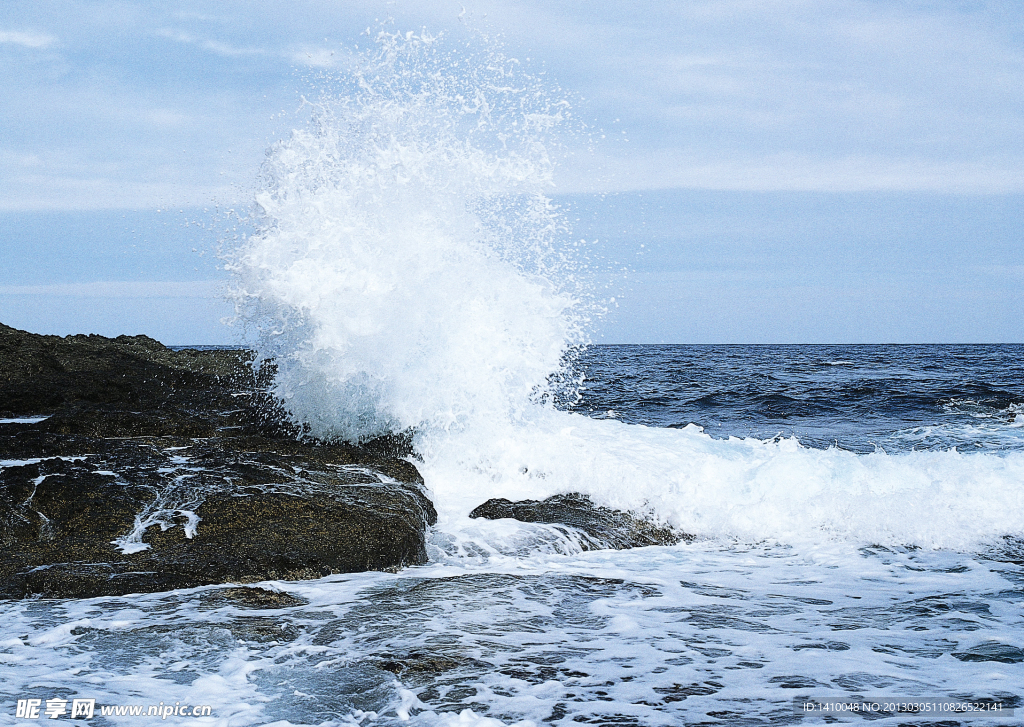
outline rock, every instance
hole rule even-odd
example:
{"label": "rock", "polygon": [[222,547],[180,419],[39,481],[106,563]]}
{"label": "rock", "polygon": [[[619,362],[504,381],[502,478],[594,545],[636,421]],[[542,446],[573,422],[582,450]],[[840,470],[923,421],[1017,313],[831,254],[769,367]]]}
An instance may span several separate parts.
{"label": "rock", "polygon": [[300,635],[300,630],[292,624],[278,623],[268,619],[254,618],[249,618],[227,623],[226,625],[235,639],[243,642],[270,643],[286,643],[296,640]]}
{"label": "rock", "polygon": [[470,513],[470,517],[492,519],[510,518],[525,522],[564,525],[582,531],[593,541],[587,544],[596,549],[610,548],[623,549],[653,545],[671,545],[683,541],[692,541],[694,536],[681,533],[667,527],[655,524],[632,513],[596,506],[588,496],[574,493],[551,496],[543,501],[528,500],[515,502],[499,498],[488,500]]}
{"label": "rock", "polygon": [[218,608],[225,605],[232,605],[247,609],[280,609],[306,605],[308,601],[288,593],[257,587],[232,587],[219,589],[205,594],[203,600],[203,608]]}
{"label": "rock", "polygon": [[190,406],[210,414],[211,397],[221,403],[228,403],[239,379],[253,379],[252,372],[241,362],[238,351],[172,351],[147,336],[121,336],[115,339],[94,335],[61,337],[37,335],[0,325],[0,416],[53,412],[76,403],[127,412],[170,407],[185,409]]}
{"label": "rock", "polygon": [[953,652],[952,656],[963,662],[981,662],[990,661],[1011,664],[1024,662],[1024,650],[1006,643],[992,641],[988,641],[959,652]]}
{"label": "rock", "polygon": [[491,665],[463,655],[450,655],[431,651],[430,653],[422,652],[411,652],[403,655],[385,654],[378,656],[375,665],[380,669],[407,678],[419,675],[434,675],[453,670],[466,667],[489,668]]}
{"label": "rock", "polygon": [[[7,557],[0,565],[0,597],[84,597],[164,590],[220,583],[319,577],[333,573],[394,569],[426,561],[424,527],[437,516],[416,483],[397,482],[366,467],[337,465],[335,471],[315,468],[315,463],[294,453],[270,458],[277,466],[261,463],[258,451],[246,462],[235,449],[230,460],[206,443],[206,451],[182,464],[193,470],[188,489],[173,491],[174,468],[167,453],[151,453],[150,461],[97,455],[76,462],[53,458],[0,471],[0,534]],[[126,535],[151,522],[139,535],[140,552],[123,553]],[[196,519],[195,533],[185,532],[190,516]],[[173,476],[161,480],[161,468]]]}
{"label": "rock", "polygon": [[281,405],[262,391],[273,371],[252,371],[246,351],[171,351],[147,337],[37,336],[0,325],[0,416],[49,415],[43,422],[0,424],[0,510],[0,541],[5,557],[0,564],[0,598],[106,596],[217,584],[320,577],[334,573],[395,569],[426,562],[425,527],[437,520],[417,469],[402,457],[410,455],[409,439],[395,435],[359,446],[306,440],[284,417]]}

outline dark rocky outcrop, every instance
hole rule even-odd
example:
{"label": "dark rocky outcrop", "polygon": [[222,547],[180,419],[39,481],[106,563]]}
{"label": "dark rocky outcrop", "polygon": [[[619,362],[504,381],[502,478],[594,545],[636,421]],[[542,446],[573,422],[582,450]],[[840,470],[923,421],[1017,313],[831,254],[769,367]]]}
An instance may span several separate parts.
{"label": "dark rocky outcrop", "polygon": [[239,365],[239,353],[234,351],[173,351],[147,336],[121,336],[111,339],[96,335],[80,335],[63,337],[36,335],[0,324],[0,417],[28,413],[52,413],[69,408],[95,407],[107,411],[137,412],[169,405],[183,413],[188,407],[203,409],[210,396],[220,399],[233,393],[233,387],[252,377],[252,373]]}
{"label": "dark rocky outcrop", "polygon": [[524,522],[563,525],[582,531],[590,540],[583,545],[595,548],[609,548],[622,549],[655,545],[671,545],[683,541],[693,540],[693,536],[681,533],[667,527],[655,524],[634,514],[595,505],[588,496],[574,493],[551,496],[543,501],[529,500],[515,502],[500,498],[491,499],[474,509],[469,516],[473,518],[497,519],[510,518]]}
{"label": "dark rocky outcrop", "polygon": [[0,597],[87,597],[272,579],[314,578],[333,573],[394,569],[427,561],[423,531],[437,519],[415,467],[401,457],[410,453],[408,441],[396,436],[359,446],[308,441],[284,419],[280,405],[265,393],[270,370],[253,371],[246,351],[173,351],[146,337],[39,336],[0,325],[0,418],[48,416],[43,422],[0,422],[0,536]]}

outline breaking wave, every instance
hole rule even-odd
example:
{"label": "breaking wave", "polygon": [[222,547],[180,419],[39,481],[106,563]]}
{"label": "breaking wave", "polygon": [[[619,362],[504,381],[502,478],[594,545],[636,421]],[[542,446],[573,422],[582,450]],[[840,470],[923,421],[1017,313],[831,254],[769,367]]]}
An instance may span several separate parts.
{"label": "breaking wave", "polygon": [[588,339],[588,327],[602,307],[588,289],[587,261],[572,238],[565,214],[550,199],[559,136],[579,127],[568,101],[493,49],[462,48],[425,34],[380,34],[372,48],[355,57],[348,72],[326,79],[327,90],[308,104],[311,122],[269,150],[255,198],[254,230],[229,259],[240,317],[259,332],[258,354],[279,367],[274,389],[294,419],[315,437],[364,440],[388,431],[413,431],[419,466],[435,496],[443,527],[455,531],[466,524],[466,512],[489,497],[540,497],[567,491],[590,493],[599,503],[636,510],[700,536],[785,541],[832,539],[958,547],[1024,530],[1024,454],[944,451],[864,454],[804,447],[796,439],[713,439],[698,428],[653,428],[559,411],[554,402],[576,384],[566,362]]}
{"label": "breaking wave", "polygon": [[586,341],[586,321],[593,312],[585,303],[576,258],[566,253],[567,224],[549,197],[554,166],[549,150],[559,130],[572,119],[568,103],[551,95],[514,61],[491,51],[484,59],[454,55],[438,37],[381,33],[373,50],[359,57],[348,74],[328,80],[331,88],[310,104],[311,122],[268,151],[255,200],[255,232],[234,253],[228,265],[235,275],[234,297],[243,318],[259,330],[258,352],[277,361],[276,392],[313,436],[359,440],[397,429],[452,429],[482,418],[511,418],[553,394],[565,355]]}

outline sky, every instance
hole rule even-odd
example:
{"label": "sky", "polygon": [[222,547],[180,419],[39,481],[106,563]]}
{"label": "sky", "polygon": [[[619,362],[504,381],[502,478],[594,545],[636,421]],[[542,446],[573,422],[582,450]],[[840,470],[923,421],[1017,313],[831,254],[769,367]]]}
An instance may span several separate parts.
{"label": "sky", "polygon": [[606,281],[618,303],[594,330],[595,342],[752,343],[1021,342],[1024,334],[1024,14],[1016,0],[680,0],[673,2],[485,2],[332,0],[171,2],[8,0],[0,8],[0,322],[41,333],[147,333],[169,344],[236,343],[238,333],[220,322],[232,312],[220,296],[226,279],[216,255],[219,240],[232,235],[225,209],[246,209],[267,146],[304,122],[301,99],[317,72],[337,66],[388,17],[397,28],[459,35],[468,25],[500,39],[506,53],[567,91],[579,116],[601,134],[563,161],[552,193],[576,221],[574,234],[591,240],[620,273]]}

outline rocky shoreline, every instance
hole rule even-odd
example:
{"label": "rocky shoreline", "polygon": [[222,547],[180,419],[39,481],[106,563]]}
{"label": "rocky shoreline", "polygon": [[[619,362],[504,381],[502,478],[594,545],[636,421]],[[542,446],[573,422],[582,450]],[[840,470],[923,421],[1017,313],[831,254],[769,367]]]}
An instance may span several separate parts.
{"label": "rocky shoreline", "polygon": [[0,565],[0,598],[107,596],[218,584],[321,577],[333,573],[397,569],[426,562],[425,530],[437,517],[416,468],[404,459],[409,445],[396,437],[358,446],[302,441],[264,391],[269,371],[254,372],[245,351],[173,351],[148,337],[40,336],[0,325],[0,514],[0,544],[6,557]]}
{"label": "rocky shoreline", "polygon": [[[426,531],[438,518],[412,459],[409,439],[392,435],[359,446],[311,441],[287,421],[280,404],[266,393],[273,372],[267,367],[254,371],[250,352],[239,350],[171,350],[149,337],[42,336],[0,325],[0,544],[6,557],[0,563],[0,598],[85,598],[233,583],[304,579],[371,570],[395,570],[427,562]],[[578,531],[583,548],[626,548],[676,543],[688,537],[629,514],[597,506],[584,496],[568,493],[540,502],[491,499],[470,513],[474,517],[557,524]]]}

